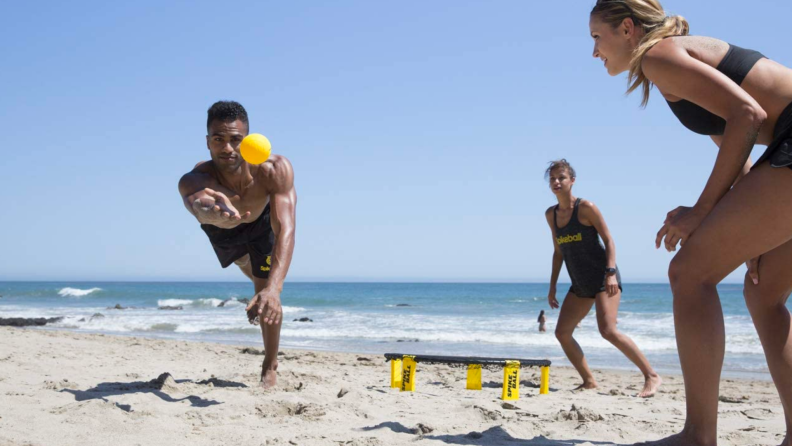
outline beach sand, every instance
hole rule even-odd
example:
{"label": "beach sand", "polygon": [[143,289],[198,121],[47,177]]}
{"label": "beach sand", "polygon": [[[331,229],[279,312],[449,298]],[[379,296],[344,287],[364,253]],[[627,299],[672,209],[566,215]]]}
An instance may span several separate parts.
{"label": "beach sand", "polygon": [[[681,430],[684,420],[684,395],[681,377],[666,375],[658,396],[648,399],[635,398],[643,382],[639,373],[600,370],[594,372],[601,388],[589,391],[571,391],[580,380],[572,368],[551,367],[550,395],[539,395],[539,369],[522,368],[519,400],[506,404],[500,399],[503,371],[483,371],[483,391],[465,391],[465,369],[438,365],[418,365],[415,394],[389,388],[389,365],[382,356],[288,350],[280,355],[278,389],[264,391],[257,386],[262,356],[244,352],[242,346],[0,327],[0,446],[15,445],[370,445],[431,444],[492,445],[530,444],[551,446],[621,444],[658,439]],[[782,409],[772,382],[732,379],[722,380],[719,431],[721,445],[780,444],[785,432]]]}

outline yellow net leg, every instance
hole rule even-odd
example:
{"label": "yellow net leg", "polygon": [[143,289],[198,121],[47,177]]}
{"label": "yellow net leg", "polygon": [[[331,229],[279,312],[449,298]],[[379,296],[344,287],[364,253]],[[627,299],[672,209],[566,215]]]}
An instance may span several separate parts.
{"label": "yellow net leg", "polygon": [[482,390],[481,364],[468,364],[467,376],[466,389],[471,390]]}
{"label": "yellow net leg", "polygon": [[549,380],[550,366],[542,366],[541,371],[540,394],[549,394]]}
{"label": "yellow net leg", "polygon": [[402,374],[401,383],[401,391],[406,391],[415,392],[415,375],[417,363],[415,361],[414,356],[405,355],[403,358]]}
{"label": "yellow net leg", "polygon": [[508,361],[504,367],[504,373],[502,399],[505,400],[519,400],[519,383],[520,361]]}
{"label": "yellow net leg", "polygon": [[390,388],[401,388],[402,376],[402,359],[393,359],[389,362],[391,362],[391,381]]}

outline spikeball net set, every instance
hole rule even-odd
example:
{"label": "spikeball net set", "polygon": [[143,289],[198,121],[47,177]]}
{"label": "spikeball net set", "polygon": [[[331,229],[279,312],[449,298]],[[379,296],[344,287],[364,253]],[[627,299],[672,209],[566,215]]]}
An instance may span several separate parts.
{"label": "spikeball net set", "polygon": [[457,367],[467,366],[466,390],[482,390],[481,369],[496,371],[502,367],[504,373],[502,397],[503,400],[515,400],[519,399],[520,368],[525,367],[541,367],[540,395],[549,393],[549,372],[551,361],[547,360],[500,358],[448,356],[418,355],[409,355],[393,353],[385,353],[385,359],[391,363],[391,388],[398,388],[402,391],[414,392],[416,387],[415,376],[418,363],[429,364],[442,364]]}

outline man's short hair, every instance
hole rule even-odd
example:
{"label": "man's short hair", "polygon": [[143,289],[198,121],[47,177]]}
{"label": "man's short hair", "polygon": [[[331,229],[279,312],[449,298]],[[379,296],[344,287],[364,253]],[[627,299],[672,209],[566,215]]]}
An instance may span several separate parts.
{"label": "man's short hair", "polygon": [[207,125],[207,130],[213,121],[230,122],[237,120],[242,121],[249,128],[248,116],[244,107],[236,101],[218,101],[211,106],[208,110]]}

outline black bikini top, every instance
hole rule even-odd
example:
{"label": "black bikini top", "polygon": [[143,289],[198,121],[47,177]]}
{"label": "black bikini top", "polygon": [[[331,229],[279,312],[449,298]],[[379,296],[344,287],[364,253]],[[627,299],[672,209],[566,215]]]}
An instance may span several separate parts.
{"label": "black bikini top", "polygon": [[[696,133],[704,135],[723,135],[727,123],[724,119],[693,103],[684,99],[676,102],[667,101],[672,111],[684,126]],[[756,63],[765,56],[756,51],[741,48],[730,44],[726,54],[716,69],[728,77],[739,86]]]}

